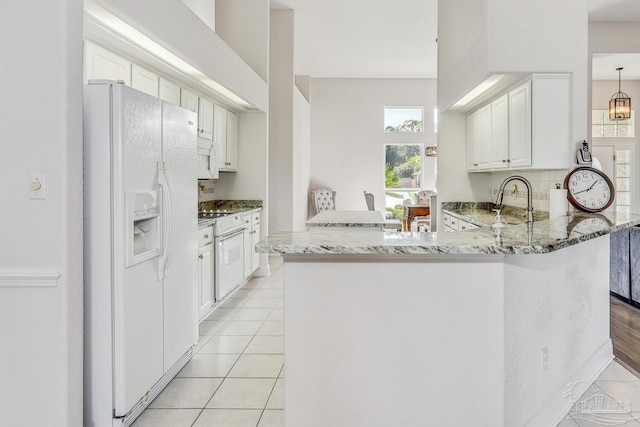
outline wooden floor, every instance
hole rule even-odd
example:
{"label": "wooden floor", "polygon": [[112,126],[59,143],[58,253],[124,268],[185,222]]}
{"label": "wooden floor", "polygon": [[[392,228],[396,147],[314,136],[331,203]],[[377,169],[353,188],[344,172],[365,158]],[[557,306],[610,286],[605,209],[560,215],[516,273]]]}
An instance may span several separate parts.
{"label": "wooden floor", "polygon": [[637,372],[640,372],[640,310],[614,297],[610,297],[610,332],[613,345],[613,351],[615,356],[627,365]]}

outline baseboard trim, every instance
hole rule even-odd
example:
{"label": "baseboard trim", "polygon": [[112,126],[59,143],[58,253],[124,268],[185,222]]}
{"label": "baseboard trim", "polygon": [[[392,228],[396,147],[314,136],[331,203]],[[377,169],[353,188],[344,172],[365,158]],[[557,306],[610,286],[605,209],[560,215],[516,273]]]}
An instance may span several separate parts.
{"label": "baseboard trim", "polygon": [[571,409],[576,401],[598,377],[610,363],[613,359],[613,350],[612,341],[609,339],[582,365],[578,371],[569,378],[566,385],[556,391],[551,395],[553,396],[538,413],[527,425],[529,427],[545,427],[558,425],[564,418]]}

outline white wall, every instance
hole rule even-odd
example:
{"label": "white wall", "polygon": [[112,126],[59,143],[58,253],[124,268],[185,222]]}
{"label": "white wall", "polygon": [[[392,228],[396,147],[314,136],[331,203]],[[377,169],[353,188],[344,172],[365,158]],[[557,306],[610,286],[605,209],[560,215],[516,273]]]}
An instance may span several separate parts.
{"label": "white wall", "polygon": [[269,31],[269,0],[216,0],[215,31],[264,81],[268,81]]}
{"label": "white wall", "polygon": [[[0,158],[0,198],[4,207],[0,224],[0,276],[6,280],[7,268],[23,268],[26,275],[41,266],[60,270],[61,276],[55,287],[0,287],[0,335],[3,341],[0,356],[0,400],[1,424],[9,426],[82,426],[82,62],[82,0],[52,0],[44,2],[2,2],[0,49],[3,53],[3,64],[0,70],[3,84],[0,127],[2,151]],[[29,200],[29,172],[47,173],[47,196],[45,200]]]}
{"label": "white wall", "polygon": [[214,31],[216,30],[215,26],[216,22],[216,0],[182,0],[202,21]]}
{"label": "white wall", "polygon": [[293,132],[294,143],[293,148],[293,171],[292,175],[293,187],[293,208],[292,229],[300,231],[305,230],[305,226],[308,216],[308,200],[309,184],[311,177],[311,153],[310,104],[297,87],[294,89]]}
{"label": "white wall", "polygon": [[[436,104],[436,79],[326,79],[312,78],[310,91],[311,113],[311,188],[327,187],[337,191],[336,204],[338,210],[367,210],[363,192],[367,190],[374,194],[376,210],[384,210],[384,142],[422,143],[435,146],[437,136],[433,131],[433,109]],[[424,134],[384,134],[384,106],[424,106]]]}

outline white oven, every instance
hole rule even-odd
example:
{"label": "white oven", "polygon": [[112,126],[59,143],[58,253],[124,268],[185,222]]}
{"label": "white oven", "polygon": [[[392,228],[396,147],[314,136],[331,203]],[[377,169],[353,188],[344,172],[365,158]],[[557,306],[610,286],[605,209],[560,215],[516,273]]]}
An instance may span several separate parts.
{"label": "white oven", "polygon": [[219,176],[217,156],[217,152],[214,142],[199,140],[198,142],[197,159],[198,171],[197,175],[198,179],[218,179]]}
{"label": "white oven", "polygon": [[220,302],[243,281],[244,275],[244,267],[243,263],[244,249],[244,226],[241,214],[230,214],[226,216],[218,218],[214,226],[215,252],[215,298],[216,302]]}

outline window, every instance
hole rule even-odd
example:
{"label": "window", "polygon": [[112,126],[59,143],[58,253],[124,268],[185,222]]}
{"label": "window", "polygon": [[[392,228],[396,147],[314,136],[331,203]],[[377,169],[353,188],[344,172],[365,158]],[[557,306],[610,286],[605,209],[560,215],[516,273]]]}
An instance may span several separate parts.
{"label": "window", "polygon": [[609,120],[608,110],[592,110],[592,137],[617,138],[635,137],[634,129],[635,117],[635,111],[631,110],[631,118],[624,120]]}
{"label": "window", "polygon": [[631,213],[631,205],[632,201],[631,196],[631,150],[616,150],[615,161],[615,166],[616,210],[622,212],[627,213]]}
{"label": "window", "polygon": [[403,214],[403,201],[406,199],[416,200],[416,193],[421,190],[422,180],[422,158],[423,144],[384,144],[385,154],[384,172],[385,184],[385,207],[388,219],[400,219]]}
{"label": "window", "polygon": [[385,132],[423,132],[423,107],[384,107],[384,128]]}

